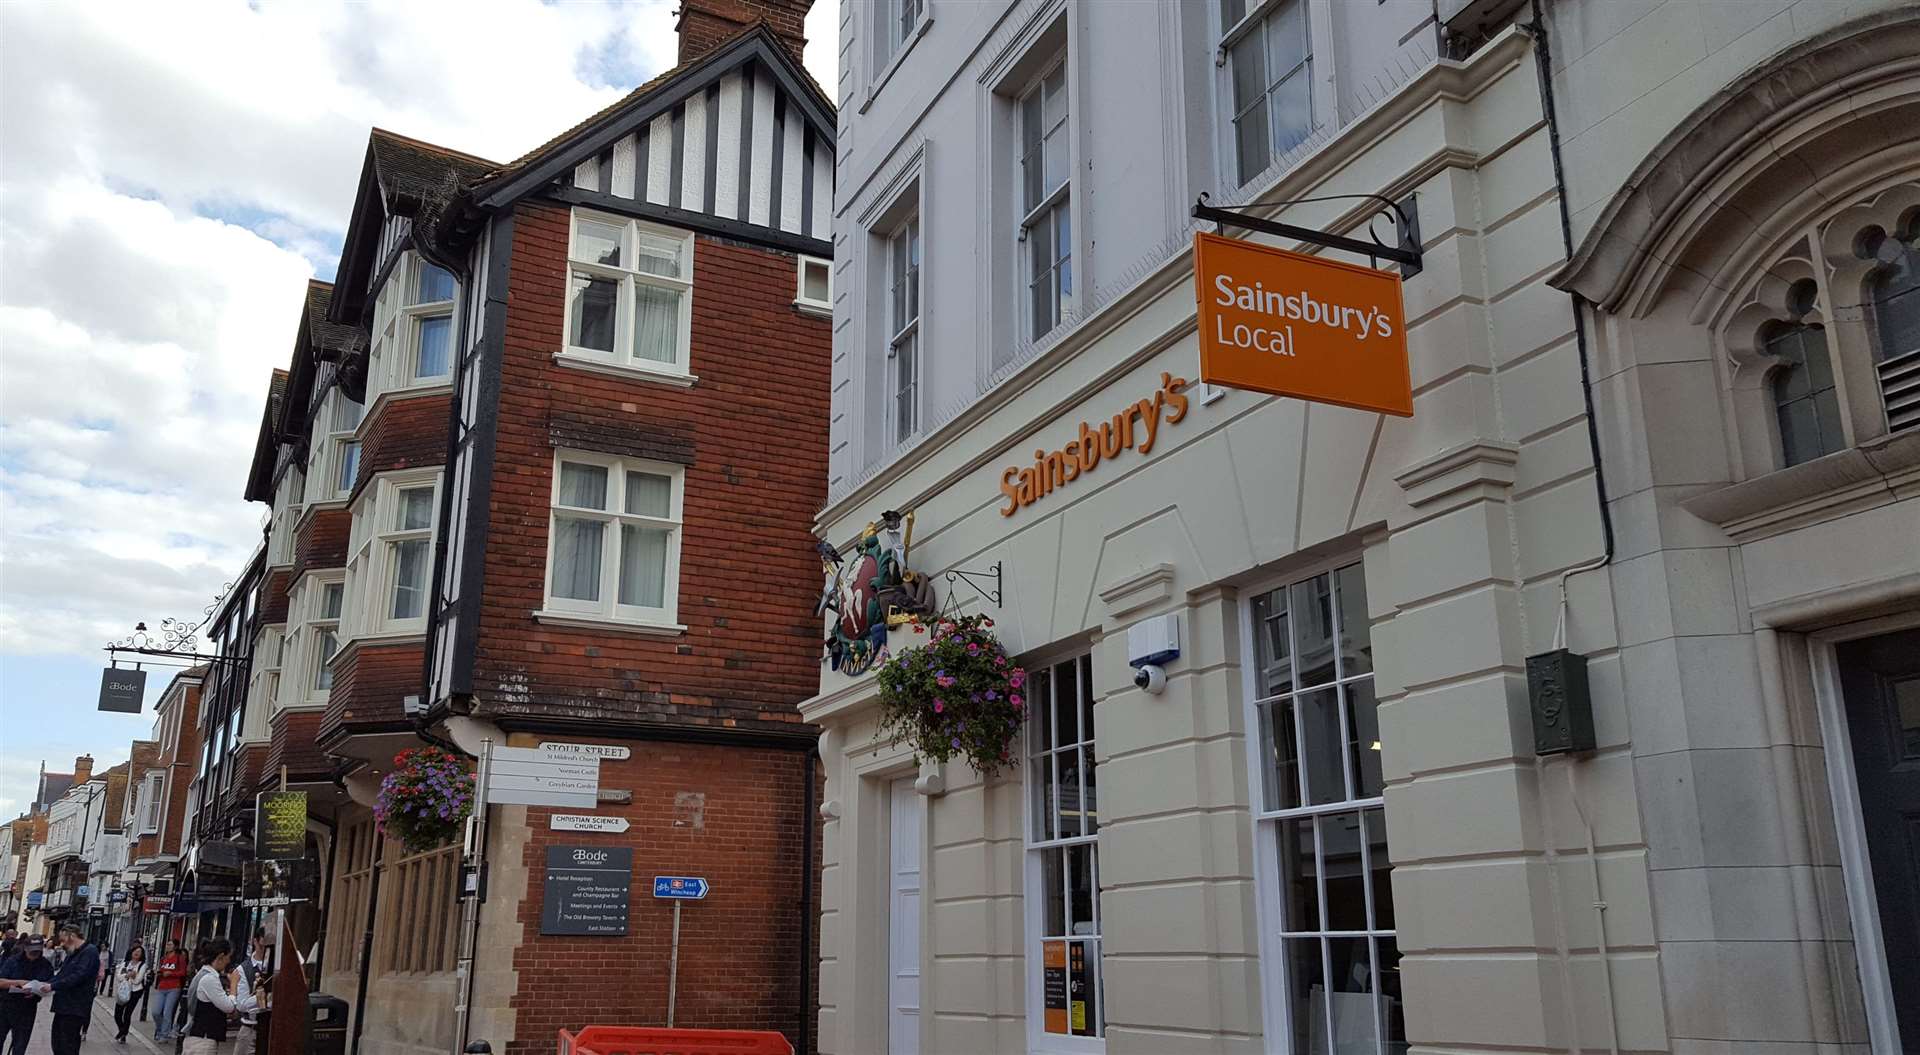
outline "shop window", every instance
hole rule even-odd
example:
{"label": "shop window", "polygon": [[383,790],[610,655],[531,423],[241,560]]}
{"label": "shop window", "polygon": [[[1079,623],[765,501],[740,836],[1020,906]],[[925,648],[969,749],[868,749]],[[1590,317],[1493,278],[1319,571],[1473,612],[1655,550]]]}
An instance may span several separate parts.
{"label": "shop window", "polygon": [[1310,136],[1315,124],[1312,50],[1307,0],[1218,0],[1222,35],[1217,50],[1224,58],[1229,109],[1229,137],[1236,183],[1245,185]]}
{"label": "shop window", "polygon": [[641,375],[688,378],[694,246],[692,234],[621,217],[575,210],[569,254],[569,280],[565,344],[560,360],[593,366],[611,367]]}
{"label": "shop window", "polygon": [[1407,1051],[1383,795],[1380,743],[1373,683],[1372,648],[1361,564],[1351,564],[1301,579],[1253,596],[1248,615],[1256,668],[1251,672],[1258,800],[1256,815],[1257,852],[1262,859],[1262,951],[1275,1031],[1290,1037],[1293,1051]]}
{"label": "shop window", "polygon": [[1036,1047],[1069,1048],[1104,1038],[1104,995],[1102,981],[1098,835],[1099,820],[1091,656],[1084,655],[1033,671],[1030,680],[1026,787],[1029,801],[1026,877],[1029,1021]]}
{"label": "shop window", "polygon": [[578,452],[561,452],[556,456],[551,519],[548,588],[543,617],[578,617],[613,622],[673,627],[677,614],[684,470],[676,465]]}
{"label": "shop window", "polygon": [[338,962],[346,975],[357,974],[361,964],[363,945],[361,937],[366,925],[366,914],[372,876],[375,841],[379,838],[372,817],[354,823],[342,824],[337,835],[338,871],[328,913],[328,962]]}
{"label": "shop window", "polygon": [[888,277],[888,347],[887,352],[893,445],[901,444],[916,434],[920,428],[921,348],[920,332],[921,270],[920,224],[917,216],[906,219],[887,240]]}
{"label": "shop window", "polygon": [[[461,845],[456,841],[434,849],[399,857],[382,877],[380,941],[380,968],[383,972],[426,973],[449,971],[455,967],[459,910],[457,895]],[[388,845],[389,855],[399,850],[397,842]]]}

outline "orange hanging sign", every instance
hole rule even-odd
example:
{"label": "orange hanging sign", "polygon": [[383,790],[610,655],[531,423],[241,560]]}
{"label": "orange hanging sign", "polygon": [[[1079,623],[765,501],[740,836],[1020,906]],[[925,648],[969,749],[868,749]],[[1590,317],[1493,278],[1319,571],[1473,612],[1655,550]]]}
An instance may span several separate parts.
{"label": "orange hanging sign", "polygon": [[1392,273],[1200,232],[1194,242],[1201,380],[1213,384],[1403,416],[1412,416],[1412,401],[1400,276]]}

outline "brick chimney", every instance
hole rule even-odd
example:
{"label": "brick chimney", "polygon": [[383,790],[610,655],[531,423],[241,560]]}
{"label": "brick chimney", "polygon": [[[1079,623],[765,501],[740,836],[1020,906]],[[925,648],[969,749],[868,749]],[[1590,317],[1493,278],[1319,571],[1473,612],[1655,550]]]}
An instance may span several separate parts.
{"label": "brick chimney", "polygon": [[785,45],[796,64],[802,63],[805,40],[804,20],[814,0],[682,0],[677,25],[679,36],[678,62],[683,65],[698,59],[724,40],[755,22],[765,21],[778,39]]}
{"label": "brick chimney", "polygon": [[91,777],[94,759],[89,755],[81,755],[76,758],[73,776],[73,786],[78,787],[86,783]]}

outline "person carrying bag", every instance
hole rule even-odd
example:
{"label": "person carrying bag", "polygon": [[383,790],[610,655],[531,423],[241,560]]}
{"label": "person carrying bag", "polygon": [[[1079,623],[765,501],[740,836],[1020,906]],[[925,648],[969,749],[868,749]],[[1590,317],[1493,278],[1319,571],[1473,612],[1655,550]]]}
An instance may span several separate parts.
{"label": "person carrying bag", "polygon": [[128,952],[127,959],[115,968],[114,975],[115,1020],[117,1028],[116,1042],[125,1046],[133,1016],[147,981],[148,969],[143,946],[135,945]]}
{"label": "person carrying bag", "polygon": [[207,944],[205,963],[189,985],[190,1021],[182,1047],[183,1055],[216,1055],[219,1045],[227,1039],[228,1024],[231,1018],[254,1008],[255,1002],[250,994],[238,1000],[231,994],[238,991],[238,969],[231,967],[231,944],[223,938]]}

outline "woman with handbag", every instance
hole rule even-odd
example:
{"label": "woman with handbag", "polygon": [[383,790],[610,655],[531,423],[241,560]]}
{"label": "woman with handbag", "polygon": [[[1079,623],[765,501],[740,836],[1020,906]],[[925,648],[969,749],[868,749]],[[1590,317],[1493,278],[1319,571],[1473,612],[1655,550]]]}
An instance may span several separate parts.
{"label": "woman with handbag", "polygon": [[116,1042],[125,1046],[133,1015],[137,1008],[139,997],[146,984],[148,972],[144,949],[136,944],[129,951],[125,960],[114,969],[115,1020],[117,1028]]}

